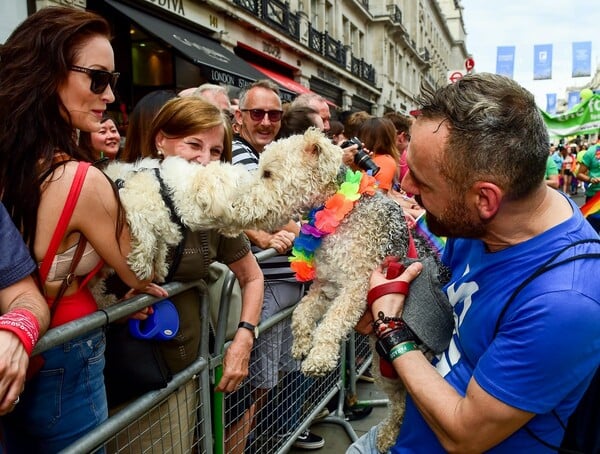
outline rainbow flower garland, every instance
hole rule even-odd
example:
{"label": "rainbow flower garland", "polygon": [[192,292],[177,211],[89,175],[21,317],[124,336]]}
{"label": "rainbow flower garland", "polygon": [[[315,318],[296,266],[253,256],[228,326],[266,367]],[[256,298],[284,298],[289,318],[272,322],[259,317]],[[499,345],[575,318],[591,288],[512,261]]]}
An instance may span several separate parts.
{"label": "rainbow flower garland", "polygon": [[308,222],[303,224],[299,235],[294,242],[292,255],[289,259],[291,268],[296,274],[296,279],[301,282],[312,281],[315,277],[314,253],[319,248],[324,237],[335,232],[340,223],[351,210],[363,194],[373,195],[377,188],[377,183],[374,177],[361,172],[348,169],[346,173],[345,180],[337,192],[325,202],[323,206],[311,210],[306,218]]}

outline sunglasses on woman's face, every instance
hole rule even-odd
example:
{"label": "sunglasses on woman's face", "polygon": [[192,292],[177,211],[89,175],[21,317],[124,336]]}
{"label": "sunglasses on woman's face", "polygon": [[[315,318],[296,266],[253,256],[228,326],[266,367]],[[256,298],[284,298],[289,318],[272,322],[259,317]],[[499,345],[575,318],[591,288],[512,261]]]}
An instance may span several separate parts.
{"label": "sunglasses on woman's face", "polygon": [[90,76],[91,82],[90,90],[95,94],[100,94],[104,92],[109,85],[114,92],[114,90],[120,73],[116,72],[111,72],[103,70],[86,68],[79,66],[73,65],[69,68],[74,71],[84,73]]}

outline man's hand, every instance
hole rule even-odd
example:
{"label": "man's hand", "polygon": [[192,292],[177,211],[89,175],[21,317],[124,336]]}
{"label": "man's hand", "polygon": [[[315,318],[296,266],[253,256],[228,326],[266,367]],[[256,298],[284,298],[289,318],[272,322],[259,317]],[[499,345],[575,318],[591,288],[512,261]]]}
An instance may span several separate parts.
{"label": "man's hand", "polygon": [[284,253],[290,249],[293,245],[295,238],[294,233],[285,230],[281,230],[271,235],[273,236],[269,239],[268,247],[273,248],[280,254]]}
{"label": "man's hand", "polygon": [[[421,272],[424,266],[419,262],[414,262],[409,266],[397,277],[393,279],[387,279],[386,274],[389,263],[395,259],[387,257],[384,261],[371,275],[369,288],[372,289],[378,286],[389,282],[402,281],[410,284]],[[373,318],[377,318],[379,312],[383,312],[387,317],[401,317],[406,296],[399,293],[392,293],[382,296],[374,301],[371,307],[371,311]]]}
{"label": "man's hand", "polygon": [[250,353],[253,345],[253,335],[249,330],[243,329],[239,329],[236,334],[232,342],[227,349],[223,361],[223,374],[216,390],[220,392],[233,392],[239,387],[248,374],[248,369],[250,357]]}

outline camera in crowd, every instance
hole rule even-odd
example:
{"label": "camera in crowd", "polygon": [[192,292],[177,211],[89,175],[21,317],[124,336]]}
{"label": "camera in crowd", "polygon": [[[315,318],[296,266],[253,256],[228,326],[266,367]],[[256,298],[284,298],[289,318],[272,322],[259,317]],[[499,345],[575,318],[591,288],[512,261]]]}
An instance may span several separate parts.
{"label": "camera in crowd", "polygon": [[354,156],[354,162],[358,167],[367,172],[374,176],[379,172],[380,168],[362,148],[362,142],[357,137],[353,137],[343,142],[340,146],[342,149],[357,144],[358,148]]}

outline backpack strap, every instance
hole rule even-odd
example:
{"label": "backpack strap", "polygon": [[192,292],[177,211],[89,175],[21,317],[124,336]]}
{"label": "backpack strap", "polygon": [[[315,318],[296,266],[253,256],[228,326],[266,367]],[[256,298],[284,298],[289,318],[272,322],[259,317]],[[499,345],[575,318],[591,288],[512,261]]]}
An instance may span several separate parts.
{"label": "backpack strap", "polygon": [[[535,279],[544,273],[557,267],[578,260],[590,258],[600,258],[600,253],[588,253],[575,255],[555,262],[556,259],[564,252],[578,245],[582,244],[591,243],[600,244],[600,240],[596,239],[583,239],[570,244],[566,246],[554,254],[530,275],[518,286],[504,305],[498,317],[494,332],[494,338],[499,330],[500,323],[510,305],[521,291],[530,283]],[[581,452],[567,449],[559,446],[555,446],[542,439],[529,428],[527,423],[523,428],[529,435],[542,445],[559,453],[568,454],[582,454]],[[558,421],[562,428],[565,429],[566,425],[560,418],[555,408],[552,413]]]}
{"label": "backpack strap", "polygon": [[66,201],[47,250],[39,270],[41,286],[43,286],[47,278],[50,268],[67,228],[80,194],[88,170],[91,164],[86,162],[79,162],[77,170],[74,178]]}

